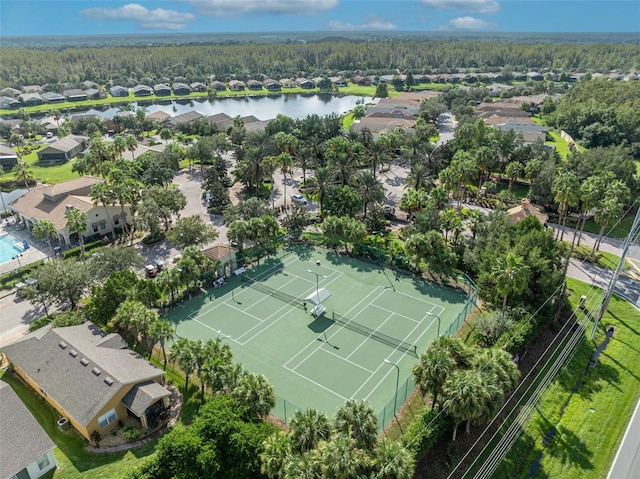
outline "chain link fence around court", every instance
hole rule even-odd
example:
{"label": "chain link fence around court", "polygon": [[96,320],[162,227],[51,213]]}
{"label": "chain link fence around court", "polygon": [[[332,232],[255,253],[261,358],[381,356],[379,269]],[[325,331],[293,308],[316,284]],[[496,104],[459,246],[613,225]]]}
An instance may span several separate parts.
{"label": "chain link fence around court", "polygon": [[[378,433],[382,432],[386,426],[394,417],[416,388],[412,375],[409,375],[398,387],[397,391],[389,400],[385,406],[378,414]],[[465,273],[458,275],[457,280],[462,284],[462,288],[467,296],[467,300],[464,306],[449,324],[444,333],[445,336],[454,336],[466,319],[476,306],[477,298],[477,286]],[[414,412],[410,408],[406,408],[405,412],[412,415],[415,420]]]}

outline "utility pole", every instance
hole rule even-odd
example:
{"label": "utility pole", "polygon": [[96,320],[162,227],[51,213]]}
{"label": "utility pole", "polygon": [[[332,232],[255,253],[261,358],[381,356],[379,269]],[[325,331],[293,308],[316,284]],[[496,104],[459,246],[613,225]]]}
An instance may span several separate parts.
{"label": "utility pole", "polygon": [[593,339],[597,330],[598,325],[604,313],[607,309],[616,284],[625,262],[626,257],[633,242],[633,238],[635,238],[639,231],[640,221],[640,208],[638,208],[632,227],[623,245],[623,250],[617,267],[608,285],[603,297],[603,301],[595,319],[591,335],[591,339]]}

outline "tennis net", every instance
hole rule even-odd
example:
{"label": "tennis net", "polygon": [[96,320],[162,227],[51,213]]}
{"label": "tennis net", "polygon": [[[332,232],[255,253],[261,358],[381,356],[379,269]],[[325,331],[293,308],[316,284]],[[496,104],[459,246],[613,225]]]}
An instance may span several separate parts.
{"label": "tennis net", "polygon": [[343,326],[348,329],[361,334],[389,346],[400,349],[406,352],[417,354],[417,346],[408,342],[397,339],[363,325],[333,312],[332,316],[335,323]]}
{"label": "tennis net", "polygon": [[242,282],[247,283],[251,287],[266,294],[286,303],[297,307],[300,309],[304,309],[304,299],[293,296],[276,289],[267,286],[245,275],[242,275]]}

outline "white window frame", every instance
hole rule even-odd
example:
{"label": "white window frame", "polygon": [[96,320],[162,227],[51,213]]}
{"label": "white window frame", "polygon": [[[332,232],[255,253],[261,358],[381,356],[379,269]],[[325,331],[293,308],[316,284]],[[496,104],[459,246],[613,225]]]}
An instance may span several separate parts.
{"label": "white window frame", "polygon": [[104,414],[98,418],[98,423],[100,428],[103,429],[109,425],[117,420],[117,415],[114,407],[112,409],[108,411]]}

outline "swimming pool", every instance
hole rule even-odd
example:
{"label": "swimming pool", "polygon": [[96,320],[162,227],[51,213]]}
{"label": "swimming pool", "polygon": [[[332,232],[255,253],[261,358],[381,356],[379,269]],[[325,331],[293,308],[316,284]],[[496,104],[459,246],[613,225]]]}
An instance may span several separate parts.
{"label": "swimming pool", "polygon": [[22,245],[22,241],[20,239],[13,236],[9,234],[0,235],[0,263],[4,263],[12,260],[15,255],[24,252],[23,248],[18,245]]}

